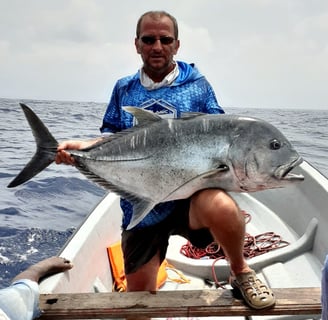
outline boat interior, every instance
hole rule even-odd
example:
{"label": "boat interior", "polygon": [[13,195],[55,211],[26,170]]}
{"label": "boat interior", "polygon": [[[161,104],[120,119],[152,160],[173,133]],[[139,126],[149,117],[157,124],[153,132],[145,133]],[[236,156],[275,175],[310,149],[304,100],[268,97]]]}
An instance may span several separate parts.
{"label": "boat interior", "polygon": [[[247,212],[251,218],[246,225],[247,233],[254,236],[269,232],[273,232],[290,244],[248,259],[248,263],[272,289],[277,288],[320,287],[321,281],[321,270],[328,251],[328,214],[327,179],[305,161],[298,170],[305,176],[305,182],[295,186],[252,193],[231,193],[241,209]],[[121,210],[118,197],[110,192],[97,206],[63,248],[60,255],[72,261],[75,267],[68,272],[55,275],[43,281],[40,286],[42,293],[106,292],[112,291],[113,281],[106,248],[120,239]],[[187,240],[179,236],[171,236],[166,258],[173,267],[168,269],[169,278],[176,278],[178,269],[189,281],[184,283],[168,280],[160,290],[196,290],[207,289],[220,290],[214,278],[225,284],[229,277],[230,272],[228,262],[222,259],[217,261],[208,258],[194,259],[187,257],[180,252],[182,246],[186,244]],[[247,319],[320,319],[320,315],[308,316],[275,316],[247,317]],[[245,317],[233,317],[233,319],[245,319]],[[211,316],[207,319],[220,319]],[[230,288],[228,283],[225,288]]]}

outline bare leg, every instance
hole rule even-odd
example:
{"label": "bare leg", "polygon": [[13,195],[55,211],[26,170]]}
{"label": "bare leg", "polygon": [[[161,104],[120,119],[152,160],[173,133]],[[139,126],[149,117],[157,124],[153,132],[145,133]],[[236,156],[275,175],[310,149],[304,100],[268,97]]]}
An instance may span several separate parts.
{"label": "bare leg", "polygon": [[192,198],[189,214],[190,220],[190,227],[194,229],[205,227],[209,228],[217,242],[221,245],[225,253],[229,260],[232,274],[231,281],[232,286],[239,289],[246,303],[253,308],[258,309],[262,309],[270,307],[275,304],[275,298],[273,292],[257,277],[255,272],[250,268],[244,258],[243,253],[245,230],[245,224],[244,217],[234,200],[227,194],[220,190],[206,190],[196,193]]}
{"label": "bare leg", "polygon": [[243,251],[245,231],[245,220],[237,205],[233,199],[223,191],[212,189],[214,190],[207,190],[196,193],[192,198],[190,209],[190,228],[195,229],[206,227],[210,229],[214,237],[222,247],[230,262],[231,271],[235,274],[245,273],[251,271],[243,255]]}
{"label": "bare leg", "polygon": [[[160,262],[159,255],[155,255],[148,263],[140,267],[136,272],[126,275],[127,283],[127,291],[157,291],[157,278],[158,270],[160,266]],[[135,315],[126,319],[143,320],[150,320],[150,317],[141,316],[139,317]]]}
{"label": "bare leg", "polygon": [[28,279],[37,282],[44,277],[71,269],[73,266],[69,261],[63,258],[54,256],[41,261],[31,266],[27,269],[16,276],[13,281],[24,279]]}

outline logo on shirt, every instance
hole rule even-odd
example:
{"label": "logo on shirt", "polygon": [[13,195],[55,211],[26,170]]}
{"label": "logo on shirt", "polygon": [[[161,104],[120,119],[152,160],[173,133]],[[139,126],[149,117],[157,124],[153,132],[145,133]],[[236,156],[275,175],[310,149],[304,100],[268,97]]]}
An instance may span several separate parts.
{"label": "logo on shirt", "polygon": [[152,99],[149,100],[140,105],[141,108],[154,113],[158,115],[163,118],[177,118],[177,111],[175,107],[166,101],[161,99],[158,100]]}

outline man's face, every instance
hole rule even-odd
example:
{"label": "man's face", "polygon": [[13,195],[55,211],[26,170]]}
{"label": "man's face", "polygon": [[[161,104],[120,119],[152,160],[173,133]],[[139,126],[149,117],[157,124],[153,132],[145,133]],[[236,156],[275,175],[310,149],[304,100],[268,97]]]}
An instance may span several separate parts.
{"label": "man's face", "polygon": [[139,38],[134,39],[137,52],[141,55],[144,65],[144,69],[148,75],[156,74],[165,76],[167,74],[172,70],[172,65],[173,57],[177,52],[180,44],[178,40],[175,39],[174,32],[174,27],[172,22],[169,18],[165,16],[155,19],[149,16],[145,16],[141,22]]}

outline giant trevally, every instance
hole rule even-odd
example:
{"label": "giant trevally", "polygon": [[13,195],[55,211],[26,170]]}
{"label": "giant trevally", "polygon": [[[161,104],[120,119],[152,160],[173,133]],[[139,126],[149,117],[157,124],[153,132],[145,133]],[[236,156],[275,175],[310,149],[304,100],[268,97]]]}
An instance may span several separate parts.
{"label": "giant trevally", "polygon": [[[250,192],[281,187],[303,180],[303,176],[289,172],[301,163],[302,159],[287,139],[277,128],[265,121],[256,118],[243,116],[193,113],[178,119],[164,119],[154,113],[133,107],[125,107],[124,111],[133,114],[137,123],[134,127],[109,136],[88,148],[81,150],[68,150],[75,160],[76,166],[87,177],[133,203],[133,217],[128,229],[132,228],[138,224],[157,203],[186,198],[202,189],[217,188],[234,192]],[[7,187],[15,187],[29,180],[53,162],[57,151],[58,143],[43,123],[28,106],[21,104],[36,141],[37,149],[34,157]]]}

